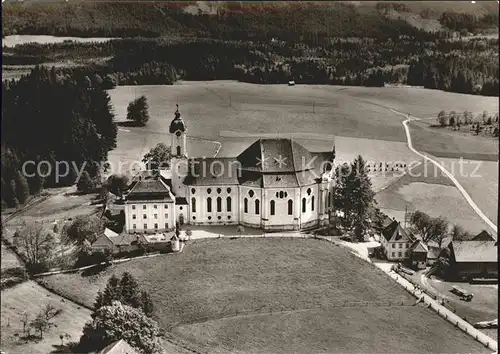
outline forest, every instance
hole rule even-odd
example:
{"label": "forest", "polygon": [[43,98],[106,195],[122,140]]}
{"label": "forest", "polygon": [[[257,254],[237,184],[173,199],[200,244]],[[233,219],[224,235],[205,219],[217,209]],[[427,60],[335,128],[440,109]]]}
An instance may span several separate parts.
{"label": "forest", "polygon": [[108,94],[96,80],[91,80],[87,77],[75,75],[69,79],[43,67],[37,67],[27,76],[18,81],[2,82],[2,106],[1,185],[2,207],[16,207],[25,202],[30,195],[36,194],[44,187],[72,185],[77,177],[77,171],[86,170],[90,176],[96,177],[100,173],[99,164],[107,160],[107,152],[116,147],[117,130]]}

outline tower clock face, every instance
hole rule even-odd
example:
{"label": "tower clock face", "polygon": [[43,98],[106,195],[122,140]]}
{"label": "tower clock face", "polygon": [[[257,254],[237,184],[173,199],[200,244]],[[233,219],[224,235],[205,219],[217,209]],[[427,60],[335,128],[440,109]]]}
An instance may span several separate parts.
{"label": "tower clock face", "polygon": [[178,132],[177,130],[176,135],[178,138],[181,134],[181,132],[179,131]]}

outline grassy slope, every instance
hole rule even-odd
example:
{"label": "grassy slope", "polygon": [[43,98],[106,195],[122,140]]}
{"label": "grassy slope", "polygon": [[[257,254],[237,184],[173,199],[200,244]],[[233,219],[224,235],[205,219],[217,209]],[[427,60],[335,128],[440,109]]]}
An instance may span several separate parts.
{"label": "grassy slope", "polygon": [[[175,334],[213,352],[277,352],[332,351],[356,352],[371,347],[380,352],[388,348],[390,352],[397,352],[397,344],[403,334],[408,340],[404,347],[405,351],[422,352],[462,351],[467,350],[481,351],[482,347],[424,308],[411,307],[415,300],[380,271],[340,247],[321,241],[273,238],[269,239],[203,240],[189,244],[183,253],[149,260],[139,260],[115,266],[98,275],[83,277],[79,274],[57,275],[45,278],[46,284],[73,298],[91,305],[98,289],[104,287],[107,278],[113,273],[131,272],[151,294],[156,307],[155,316],[165,328],[178,327]],[[198,322],[213,319],[205,325]],[[360,345],[361,338],[367,342]],[[241,316],[228,318],[236,314]]]}
{"label": "grassy slope", "polygon": [[[61,342],[59,338],[59,334],[68,333],[71,337],[70,341],[78,341],[80,337],[85,323],[90,320],[90,311],[67,301],[63,301],[59,296],[52,294],[34,282],[29,281],[9,289],[2,291],[1,298],[1,330],[2,334],[1,339],[1,348],[7,352],[12,353],[36,353],[45,354],[53,351]],[[21,312],[28,311],[31,321],[45,305],[51,303],[56,309],[61,309],[64,311],[52,321],[57,327],[49,329],[44,335],[44,339],[38,342],[30,342],[26,343],[18,338],[22,335]]]}

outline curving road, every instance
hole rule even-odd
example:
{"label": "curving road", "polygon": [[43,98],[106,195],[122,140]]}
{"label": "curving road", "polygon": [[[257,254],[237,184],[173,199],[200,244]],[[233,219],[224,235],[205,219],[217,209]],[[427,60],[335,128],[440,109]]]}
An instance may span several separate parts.
{"label": "curving road", "polygon": [[[497,233],[497,227],[481,210],[475,203],[457,179],[440,164],[437,161],[418,151],[413,147],[410,130],[407,123],[413,118],[408,114],[407,114],[391,109],[391,111],[398,114],[403,115],[408,118],[402,122],[404,127],[407,139],[408,148],[413,152],[426,160],[431,162],[445,174],[455,185],[464,197],[468,203],[473,209],[480,218],[487,224]],[[413,117],[414,120],[421,120],[424,118]]]}

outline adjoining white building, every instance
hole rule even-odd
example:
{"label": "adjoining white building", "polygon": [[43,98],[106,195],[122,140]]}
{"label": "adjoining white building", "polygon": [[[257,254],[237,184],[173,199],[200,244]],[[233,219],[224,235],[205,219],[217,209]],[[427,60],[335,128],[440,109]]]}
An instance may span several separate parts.
{"label": "adjoining white building", "polygon": [[385,253],[388,260],[393,261],[401,261],[407,259],[412,255],[411,250],[412,246],[416,239],[402,227],[399,222],[394,220],[393,222],[384,229],[381,236],[380,241]]}
{"label": "adjoining white building", "polygon": [[214,158],[189,158],[186,143],[187,126],[177,109],[169,130],[171,137],[172,159],[169,170],[156,173],[149,171],[143,171],[135,178],[130,191],[126,196],[126,232],[152,232],[165,230],[175,226],[175,222],[201,225],[222,224],[239,224],[269,230],[296,230],[315,227],[327,223],[333,200],[332,191],[334,184],[334,175],[335,145],[329,152],[311,152],[291,139],[260,139],[256,141],[236,157]]}

